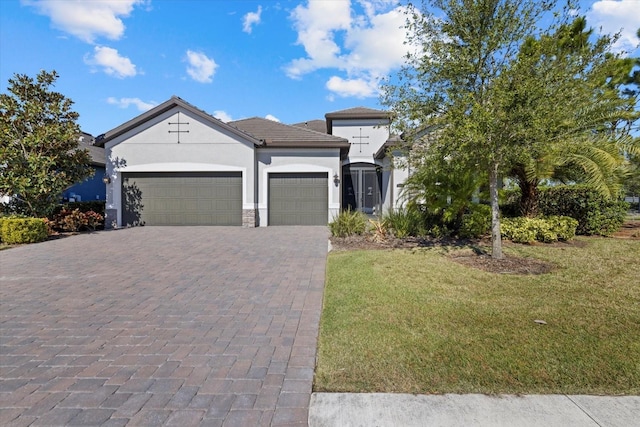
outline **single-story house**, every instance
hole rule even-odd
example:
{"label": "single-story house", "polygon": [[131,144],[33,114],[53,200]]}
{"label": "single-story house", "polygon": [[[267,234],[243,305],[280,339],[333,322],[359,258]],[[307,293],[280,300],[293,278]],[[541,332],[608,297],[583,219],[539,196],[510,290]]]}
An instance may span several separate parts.
{"label": "single-story house", "polygon": [[391,116],[388,112],[361,107],[326,114],[325,119],[289,125],[260,118],[251,118],[225,123],[176,96],[98,137],[95,142],[105,148],[107,185],[106,210],[108,226],[153,225],[233,225],[249,227],[277,225],[325,225],[343,209],[351,208],[373,215],[398,207],[401,202],[399,187],[407,176],[406,170],[391,168],[391,149],[398,139],[390,135]]}
{"label": "single-story house", "polygon": [[62,196],[64,201],[93,201],[98,200],[102,201],[106,200],[106,190],[103,181],[105,174],[105,152],[104,147],[96,146],[94,137],[86,132],[82,132],[79,138],[79,148],[88,150],[91,160],[91,166],[94,172],[93,176],[87,178],[81,182],[75,184],[64,191]]}

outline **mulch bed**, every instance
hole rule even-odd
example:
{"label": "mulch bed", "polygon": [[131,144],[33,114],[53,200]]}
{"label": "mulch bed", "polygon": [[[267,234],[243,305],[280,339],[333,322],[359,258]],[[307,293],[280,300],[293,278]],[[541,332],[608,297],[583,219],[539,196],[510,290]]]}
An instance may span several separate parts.
{"label": "mulch bed", "polygon": [[[553,265],[536,259],[511,256],[506,256],[502,259],[494,259],[482,248],[490,248],[491,244],[489,239],[466,240],[449,238],[439,239],[409,237],[404,239],[389,237],[383,239],[375,240],[370,236],[356,236],[342,238],[332,237],[331,242],[333,251],[364,250],[407,249],[425,247],[448,247],[461,248],[450,255],[451,260],[464,265],[493,273],[506,274],[517,274],[524,275],[548,273],[553,269]],[[583,242],[571,241],[573,242],[556,243],[552,246],[582,246]],[[504,241],[503,246],[513,245],[508,241]]]}

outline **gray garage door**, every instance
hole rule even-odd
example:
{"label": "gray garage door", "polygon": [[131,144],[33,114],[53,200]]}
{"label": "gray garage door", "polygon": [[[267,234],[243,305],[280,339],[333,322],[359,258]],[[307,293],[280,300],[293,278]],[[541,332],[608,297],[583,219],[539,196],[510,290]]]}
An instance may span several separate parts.
{"label": "gray garage door", "polygon": [[328,175],[324,173],[278,173],[269,175],[269,225],[326,225],[328,216]]}
{"label": "gray garage door", "polygon": [[207,173],[123,173],[122,193],[123,221],[124,225],[242,225],[242,173]]}

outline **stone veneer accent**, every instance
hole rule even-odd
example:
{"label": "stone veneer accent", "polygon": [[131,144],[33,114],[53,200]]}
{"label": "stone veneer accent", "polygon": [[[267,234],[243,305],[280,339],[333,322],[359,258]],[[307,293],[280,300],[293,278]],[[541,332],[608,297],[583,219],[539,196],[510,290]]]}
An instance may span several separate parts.
{"label": "stone veneer accent", "polygon": [[252,209],[243,209],[242,218],[242,227],[245,228],[251,228],[256,227],[256,210]]}

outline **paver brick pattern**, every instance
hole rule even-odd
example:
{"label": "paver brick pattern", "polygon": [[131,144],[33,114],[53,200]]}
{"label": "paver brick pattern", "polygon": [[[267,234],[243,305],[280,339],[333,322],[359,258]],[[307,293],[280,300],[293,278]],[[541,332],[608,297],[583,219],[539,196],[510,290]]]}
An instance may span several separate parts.
{"label": "paver brick pattern", "polygon": [[249,229],[221,227],[143,227],[74,236],[0,251],[0,426],[72,425],[146,425],[213,426],[306,425],[315,362],[317,334],[322,302],[328,233],[325,227],[276,227]]}

